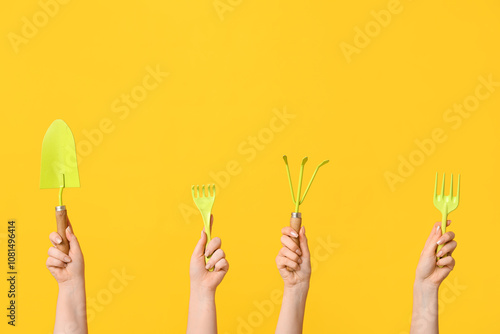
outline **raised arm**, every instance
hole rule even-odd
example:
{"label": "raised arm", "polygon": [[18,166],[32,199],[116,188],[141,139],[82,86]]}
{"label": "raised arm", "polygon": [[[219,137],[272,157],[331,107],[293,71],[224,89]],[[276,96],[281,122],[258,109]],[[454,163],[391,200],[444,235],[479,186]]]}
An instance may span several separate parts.
{"label": "raised arm", "polygon": [[[283,279],[284,283],[284,289],[282,305],[276,330],[276,334],[298,334],[302,333],[306,301],[309,287],[311,272],[310,255],[304,226],[300,230],[299,235],[290,227],[283,227],[281,241],[283,247],[276,258],[276,262],[279,272]],[[299,238],[299,246],[292,240]]]}
{"label": "raised arm", "polygon": [[[417,267],[413,293],[413,309],[410,334],[439,334],[438,317],[438,293],[439,287],[443,281],[453,269],[455,265],[455,259],[451,256],[458,243],[454,240],[455,234],[452,232],[447,232],[443,235],[440,227],[441,223],[439,222],[434,225],[421,254],[419,262]],[[444,245],[440,252],[436,254],[437,247],[442,244]],[[437,262],[436,256],[440,257],[448,254]],[[450,225],[451,221],[447,221],[447,225]]]}

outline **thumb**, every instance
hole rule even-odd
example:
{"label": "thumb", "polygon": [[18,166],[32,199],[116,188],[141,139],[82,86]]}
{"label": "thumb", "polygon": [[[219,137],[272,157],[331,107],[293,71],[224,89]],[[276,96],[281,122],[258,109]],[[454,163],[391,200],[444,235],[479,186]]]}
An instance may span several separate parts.
{"label": "thumb", "polygon": [[75,254],[80,254],[82,253],[81,250],[78,240],[74,233],[73,233],[71,224],[70,223],[68,219],[68,226],[66,229],[66,236],[68,240],[70,248],[70,252],[77,253]]}
{"label": "thumb", "polygon": [[207,236],[204,230],[201,231],[201,236],[197,243],[193,252],[192,257],[203,257],[205,252],[205,245],[207,240]]}
{"label": "thumb", "polygon": [[307,238],[305,234],[305,228],[306,227],[302,226],[299,232],[299,240],[300,248],[302,252],[305,259],[309,259],[310,258],[310,254],[308,246],[308,242]]}

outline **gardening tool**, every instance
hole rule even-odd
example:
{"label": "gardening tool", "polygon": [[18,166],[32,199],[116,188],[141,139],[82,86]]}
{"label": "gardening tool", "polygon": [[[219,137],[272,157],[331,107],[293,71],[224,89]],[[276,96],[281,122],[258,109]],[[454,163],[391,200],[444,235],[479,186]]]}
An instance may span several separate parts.
{"label": "gardening tool", "polygon": [[[460,173],[458,179],[457,196],[453,196],[453,174],[451,175],[451,179],[449,195],[447,196],[444,195],[445,191],[445,173],[443,176],[441,194],[437,196],[438,173],[436,173],[435,181],[434,196],[434,206],[440,211],[442,215],[441,226],[442,234],[446,233],[447,221],[448,214],[455,210],[459,206],[460,184]],[[436,252],[439,252],[444,245],[439,245]],[[436,258],[439,260],[441,257]]]}
{"label": "gardening tool", "polygon": [[69,244],[66,235],[66,229],[68,225],[68,221],[66,207],[63,203],[62,199],[63,189],[67,187],[80,187],[75,144],[73,135],[67,124],[62,120],[58,119],[53,122],[48,129],[44,137],[42,145],[41,162],[40,185],[40,189],[59,188],[59,205],[55,207],[57,226],[57,231],[63,240],[62,243],[56,246],[60,250],[67,254],[69,253]]}
{"label": "gardening tool", "polygon": [[[308,159],[307,157],[303,158],[300,169],[298,190],[297,192],[297,196],[295,199],[289,168],[287,157],[288,156],[284,155],[283,159],[285,163],[289,182],[293,202],[295,205],[295,211],[291,213],[290,226],[299,234],[302,219],[299,211],[299,207],[303,202],[319,169],[322,166],[328,163],[330,160],[326,160],[319,164],[315,170],[309,183],[301,199],[301,192],[304,166]],[[292,238],[293,241],[299,246],[299,238]],[[287,270],[293,271],[291,268],[287,267]]]}
{"label": "gardening tool", "polygon": [[[202,185],[200,195],[200,186],[198,185],[195,187],[194,184],[191,189],[192,191],[192,197],[202,216],[203,221],[204,225],[204,229],[207,237],[206,247],[211,240],[210,222],[211,212],[215,198],[215,184],[211,185],[207,185],[205,189],[205,185]],[[211,256],[205,258],[205,263],[207,263]],[[209,270],[213,272],[213,268]],[[195,189],[196,188],[196,195],[195,193]]]}

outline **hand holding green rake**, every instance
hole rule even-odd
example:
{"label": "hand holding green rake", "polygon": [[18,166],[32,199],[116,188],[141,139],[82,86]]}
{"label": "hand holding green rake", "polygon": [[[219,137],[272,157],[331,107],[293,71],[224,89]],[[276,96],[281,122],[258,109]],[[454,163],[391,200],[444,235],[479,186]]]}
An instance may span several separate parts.
{"label": "hand holding green rake", "polygon": [[[211,185],[207,185],[206,190],[204,185],[202,185],[201,196],[200,195],[200,185],[196,186],[196,195],[195,192],[195,186],[193,185],[191,189],[193,199],[199,210],[202,216],[203,220],[205,233],[207,234],[207,240],[206,247],[211,240],[210,222],[211,212],[215,198],[215,184]],[[205,257],[205,263],[207,263],[210,257]],[[213,269],[209,270],[212,271]]]}
{"label": "hand holding green rake", "polygon": [[[436,208],[440,211],[442,215],[441,226],[442,234],[446,234],[447,218],[448,214],[455,210],[459,206],[460,184],[460,175],[458,176],[458,180],[457,195],[453,197],[453,173],[451,177],[450,191],[448,196],[444,196],[445,188],[445,175],[443,175],[441,194],[437,195],[438,172],[436,173],[434,193],[434,204]],[[439,252],[444,245],[439,245],[436,252]],[[439,260],[440,258],[436,258]]]}

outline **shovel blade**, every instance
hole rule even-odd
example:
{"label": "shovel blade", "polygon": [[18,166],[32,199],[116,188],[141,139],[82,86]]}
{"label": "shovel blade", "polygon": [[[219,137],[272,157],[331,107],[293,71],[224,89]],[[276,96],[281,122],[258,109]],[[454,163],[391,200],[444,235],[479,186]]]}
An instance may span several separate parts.
{"label": "shovel blade", "polygon": [[72,132],[66,123],[62,120],[58,119],[53,122],[48,129],[44,137],[42,145],[41,163],[40,184],[41,189],[68,187],[80,187],[75,141]]}

